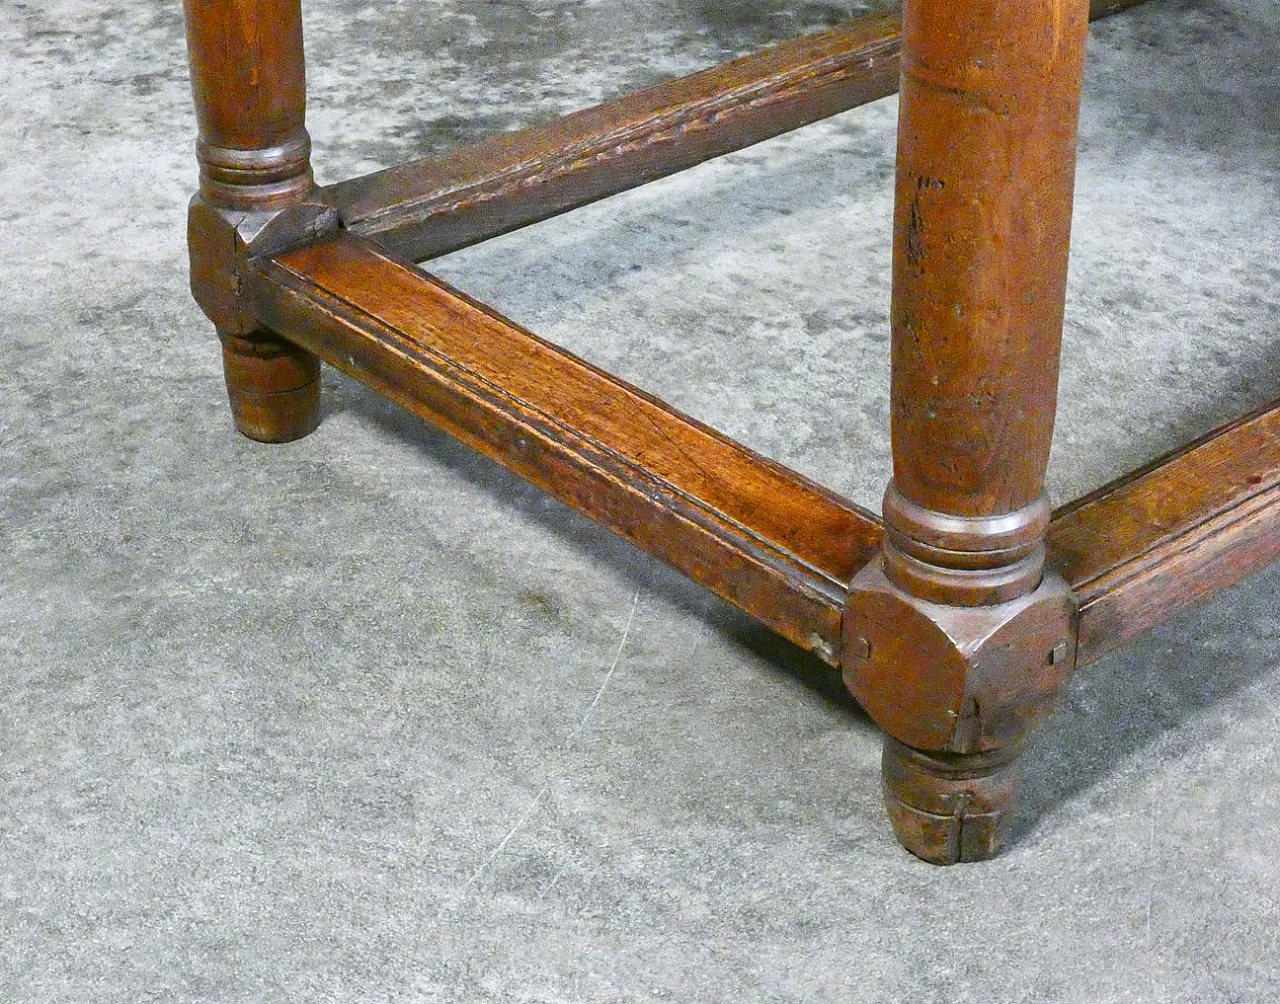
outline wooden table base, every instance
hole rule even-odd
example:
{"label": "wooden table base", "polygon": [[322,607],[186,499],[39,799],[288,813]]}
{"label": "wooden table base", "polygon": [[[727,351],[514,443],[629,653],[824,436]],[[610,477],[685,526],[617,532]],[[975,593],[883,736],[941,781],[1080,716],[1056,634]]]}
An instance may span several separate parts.
{"label": "wooden table base", "polygon": [[[269,443],[299,438],[319,423],[319,360],[347,372],[672,565],[843,672],[849,688],[885,730],[884,796],[898,836],[914,854],[942,864],[995,854],[1007,829],[1023,743],[1073,669],[1280,556],[1273,511],[1280,504],[1279,401],[1053,513],[1041,490],[1055,407],[1085,21],[1140,2],[908,0],[902,19],[874,16],[511,135],[318,190],[311,179],[299,0],[186,0],[188,35],[200,138],[201,187],[189,216],[193,292],[220,334],[233,416],[242,433]],[[894,471],[881,516],[858,507],[547,342],[417,268],[415,264],[591,202],[893,92],[902,85],[894,253],[892,406]]]}

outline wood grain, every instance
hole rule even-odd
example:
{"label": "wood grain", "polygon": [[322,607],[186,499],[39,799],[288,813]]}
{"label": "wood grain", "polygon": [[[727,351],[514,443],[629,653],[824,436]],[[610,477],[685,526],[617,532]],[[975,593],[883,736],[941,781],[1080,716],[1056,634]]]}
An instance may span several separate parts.
{"label": "wood grain", "polygon": [[[788,637],[836,665],[844,585],[879,546],[881,532],[875,517],[518,328],[484,307],[359,240],[350,237],[255,264],[244,290],[262,319],[295,341],[456,435],[705,584]],[[1069,581],[1081,604],[1078,664],[1085,665],[1194,602],[1208,597],[1280,557],[1280,402],[1272,403],[1057,511],[1048,533],[1049,562]]]}
{"label": "wood grain", "polygon": [[[346,226],[356,234],[376,239],[403,257],[423,261],[576,208],[896,92],[899,78],[900,24],[895,15],[867,15],[838,28],[789,41],[775,48],[593,107],[552,122],[495,137],[437,158],[417,161],[330,186],[324,196],[341,211]],[[1101,17],[1136,5],[1144,0],[1108,0],[1091,5],[1091,17]]]}
{"label": "wood grain", "polygon": [[1089,663],[1191,604],[1211,596],[1280,557],[1280,403],[1275,401],[1058,510],[1048,535],[1050,559],[1074,588],[1081,605],[1078,664]]}
{"label": "wood grain", "polygon": [[314,186],[309,160],[310,140],[305,125],[306,85],[300,0],[184,0],[193,95],[199,129],[197,151],[201,166],[201,192],[211,205],[235,209],[266,210],[293,204]]}
{"label": "wood grain", "polygon": [[326,244],[304,247],[255,264],[244,290],[263,323],[454,435],[693,578],[835,666],[839,659],[841,613],[847,581],[878,547],[880,530],[876,517],[525,331],[494,312],[359,238],[344,236]]}
{"label": "wood grain", "polygon": [[236,227],[250,212],[263,215],[299,205],[315,190],[309,159],[310,139],[305,127],[305,71],[300,0],[184,0],[193,97],[199,130],[196,147],[200,168],[200,192],[188,208],[188,244],[192,293],[221,335],[226,386],[234,424],[246,436],[263,442],[286,442],[306,436],[320,422],[319,360],[239,315],[237,261],[244,244]]}
{"label": "wood grain", "polygon": [[890,406],[894,474],[884,496],[883,563],[861,571],[851,584],[846,612],[846,685],[888,735],[882,766],[887,808],[899,839],[914,855],[938,864],[985,859],[997,853],[1012,823],[1019,751],[1069,672],[1075,601],[1065,583],[1044,573],[1044,538],[1052,515],[1042,487],[1053,429],[1068,259],[1078,115],[1089,10],[1087,0],[904,0],[894,219]]}
{"label": "wood grain", "polygon": [[[905,499],[927,510],[958,517],[989,517],[1029,508],[1041,496],[1054,422],[1070,234],[1078,114],[1088,14],[1084,0],[1063,3],[951,0],[947,4],[907,3],[904,16],[909,55],[903,59],[894,225],[891,404],[895,486]],[[1022,589],[1033,588],[1040,574],[1033,568]]]}

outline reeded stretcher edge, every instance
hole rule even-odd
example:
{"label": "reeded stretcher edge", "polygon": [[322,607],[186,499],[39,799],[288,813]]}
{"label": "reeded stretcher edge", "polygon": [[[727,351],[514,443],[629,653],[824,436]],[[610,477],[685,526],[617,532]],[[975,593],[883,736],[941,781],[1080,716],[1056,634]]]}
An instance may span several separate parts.
{"label": "reeded stretcher edge", "polygon": [[1089,663],[1193,603],[1209,597],[1280,558],[1280,400],[1252,412],[1122,478],[1058,510],[1049,530],[1049,562],[1061,571],[1077,595],[1081,607],[1078,664]]}
{"label": "reeded stretcher edge", "polygon": [[838,665],[841,621],[846,583],[879,546],[880,526],[877,517],[512,324],[494,312],[360,238],[349,235],[255,261],[245,275],[244,295],[260,320],[273,330],[440,427],[699,582],[830,664]]}
{"label": "reeded stretcher edge", "polygon": [[[499,136],[436,158],[416,161],[329,186],[323,193],[352,233],[374,239],[408,259],[423,261],[574,209],[896,92],[899,77],[900,23],[895,15],[867,15],[835,29],[798,38],[777,47],[542,124]],[[1094,20],[1137,5],[1145,0],[1093,0],[1089,12]]]}
{"label": "reeded stretcher edge", "polygon": [[[347,236],[253,263],[244,290],[259,318],[274,330],[422,416],[721,595],[792,641],[837,666],[845,584],[877,550],[882,529],[877,517],[508,322],[493,311],[359,238]],[[1081,604],[1078,662],[1085,665],[1189,605],[1227,587],[1280,556],[1280,403],[1276,401],[1057,511],[1049,532],[1049,560],[1072,586]]]}

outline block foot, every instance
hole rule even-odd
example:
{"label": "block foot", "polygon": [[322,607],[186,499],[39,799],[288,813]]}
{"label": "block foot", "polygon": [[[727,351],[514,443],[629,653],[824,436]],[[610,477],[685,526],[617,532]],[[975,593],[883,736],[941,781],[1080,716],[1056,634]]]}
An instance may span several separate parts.
{"label": "block foot", "polygon": [[315,430],[320,420],[320,365],[315,356],[264,330],[244,337],[220,332],[227,389],[234,423],[237,429],[248,438],[267,443],[282,443],[300,439]]}
{"label": "block foot", "polygon": [[899,841],[909,851],[927,862],[943,865],[984,860],[997,855],[1007,837],[1016,803],[1015,795],[1021,772],[1018,746],[980,754],[957,754],[925,752],[913,749],[886,735],[882,761],[883,792],[887,811]]}

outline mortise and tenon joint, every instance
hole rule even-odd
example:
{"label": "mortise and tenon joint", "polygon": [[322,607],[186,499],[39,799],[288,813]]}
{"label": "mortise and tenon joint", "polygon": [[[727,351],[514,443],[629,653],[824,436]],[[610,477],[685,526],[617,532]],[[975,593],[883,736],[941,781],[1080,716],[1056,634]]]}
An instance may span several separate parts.
{"label": "mortise and tenon joint", "polygon": [[246,436],[266,443],[297,439],[313,430],[319,422],[319,359],[265,330],[242,298],[244,268],[254,256],[273,254],[320,239],[338,229],[338,211],[318,201],[307,201],[276,209],[256,210],[224,208],[209,204],[201,193],[192,198],[187,216],[191,290],[196,301],[215,326],[222,344],[225,376],[234,424]]}
{"label": "mortise and tenon joint", "polygon": [[1047,571],[1037,589],[1019,598],[987,606],[966,608],[934,603],[906,594],[889,579],[878,559],[853,578],[846,608],[843,676],[851,692],[888,735],[884,756],[885,801],[899,838],[914,854],[936,863],[979,860],[997,852],[1007,834],[1019,770],[1017,760],[1026,736],[1051,709],[1057,693],[1074,668],[1076,603],[1070,589],[1058,575]]}
{"label": "mortise and tenon joint", "polygon": [[190,202],[188,214],[188,240],[191,291],[197,303],[222,334],[244,337],[259,329],[260,323],[241,298],[244,270],[253,256],[277,254],[296,246],[315,242],[339,229],[338,210],[316,199],[274,210],[250,210],[226,208],[211,204],[199,193]]}
{"label": "mortise and tenon joint", "polygon": [[891,484],[885,500],[886,524],[882,555],[857,573],[851,583],[845,612],[842,668],[847,687],[887,734],[883,765],[884,797],[901,842],[920,857],[939,863],[982,859],[997,852],[1007,832],[1018,778],[1018,756],[1027,735],[1048,712],[1075,664],[1077,605],[1071,589],[1058,574],[1044,569],[1043,535],[1049,511],[1042,497],[1018,512],[995,517],[957,517],[930,513],[905,501]]}
{"label": "mortise and tenon joint", "polygon": [[[1280,556],[1280,401],[1052,514],[1042,492],[1056,406],[1086,22],[1141,0],[905,0],[899,16],[873,16],[481,144],[317,189],[310,164],[300,0],[185,0],[201,175],[189,225],[192,291],[219,333],[235,427],[257,441],[282,442],[305,436],[320,422],[319,359],[329,362],[618,533],[841,670],[848,687],[886,732],[882,779],[891,821],[908,850],[933,863],[979,860],[996,852],[1009,826],[1023,745],[1074,668]],[[890,400],[895,480],[885,493],[882,519],[552,344],[418,269],[414,263],[514,230],[893,92],[900,90],[895,202]]]}

